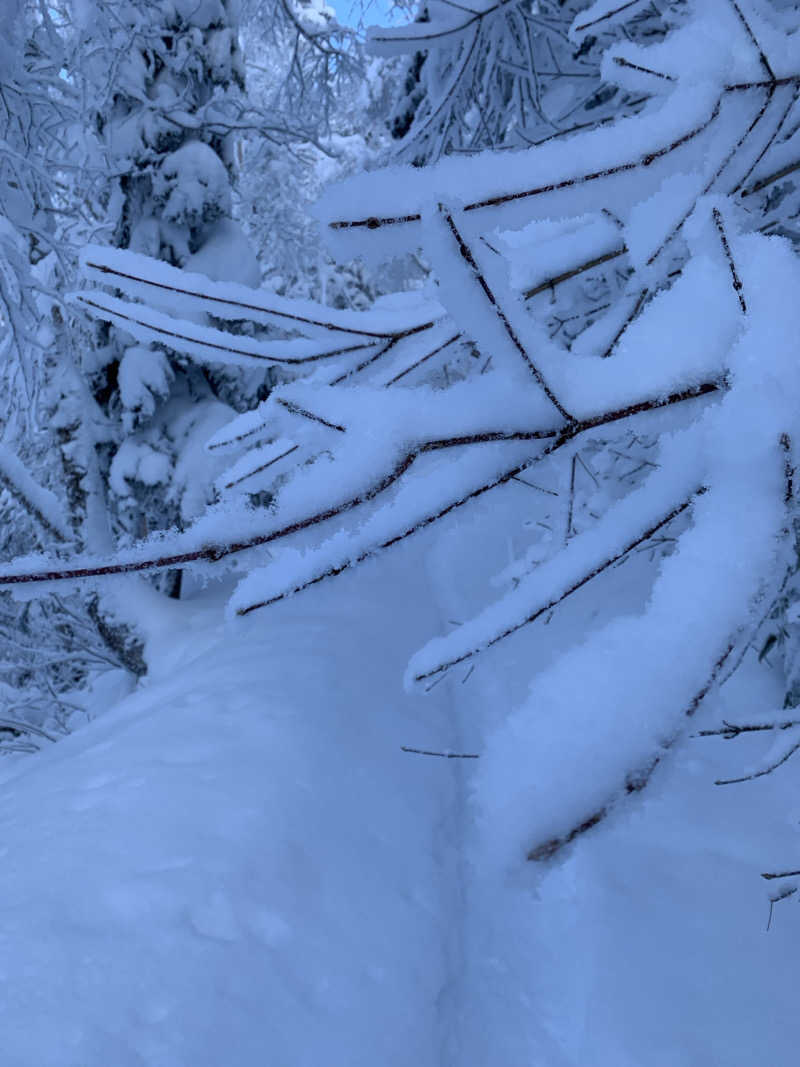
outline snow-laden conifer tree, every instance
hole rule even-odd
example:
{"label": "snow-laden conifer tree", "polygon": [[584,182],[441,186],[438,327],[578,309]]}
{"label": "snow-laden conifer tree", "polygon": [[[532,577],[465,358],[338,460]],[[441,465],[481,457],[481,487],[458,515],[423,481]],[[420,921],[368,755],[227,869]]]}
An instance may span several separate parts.
{"label": "snow-laden conifer tree", "polygon": [[[226,0],[156,4],[127,0],[104,0],[87,6],[83,16],[82,70],[74,72],[91,94],[99,153],[111,176],[105,199],[110,243],[216,278],[257,285],[261,276],[253,250],[232,215],[231,183],[237,129],[249,127],[237,94],[243,87],[243,65],[237,34],[236,5]],[[108,505],[114,534],[129,538],[182,524],[199,513],[207,501],[208,481],[197,460],[201,441],[231,414],[227,402],[236,402],[243,384],[234,377],[198,370],[175,356],[162,336],[157,344],[139,344],[124,328],[115,328],[97,340],[90,376],[93,393],[107,420],[107,440],[101,444]],[[177,571],[166,584],[171,592],[179,593],[180,579]],[[265,385],[248,380],[247,394]]]}
{"label": "snow-laden conifer tree", "polygon": [[[753,200],[797,170],[798,133],[797,13],[739,0],[690,5],[687,21],[655,44],[618,43],[604,57],[603,77],[649,97],[639,114],[519,153],[501,152],[363,175],[329,191],[319,212],[339,255],[381,259],[423,247],[436,280],[427,293],[382,302],[366,313],[346,313],[207,280],[129,252],[86,251],[84,274],[96,287],[77,298],[106,321],[123,323],[143,344],[170,329],[170,344],[200,364],[277,362],[311,371],[307,380],[286,384],[210,440],[209,453],[232,458],[217,484],[224,503],[181,536],[141,544],[107,559],[77,558],[68,565],[21,563],[4,574],[7,584],[194,566],[214,570],[248,552],[252,570],[233,596],[231,612],[246,616],[339,575],[478,501],[522,483],[540,494],[551,532],[502,573],[498,600],[416,654],[408,670],[408,684],[425,687],[448,677],[461,681],[478,662],[500,671],[504,645],[514,634],[536,635],[534,624],[647,546],[655,555],[649,597],[640,613],[615,616],[613,596],[588,637],[533,680],[530,696],[487,740],[477,786],[498,861],[548,859],[605,820],[625,798],[644,790],[712,689],[725,681],[755,640],[794,552],[788,521],[795,494],[796,416],[800,387],[794,351],[800,266],[788,239],[764,235],[763,204]],[[622,291],[576,339],[548,331],[547,293],[614,259],[622,269]],[[628,432],[644,458],[630,484],[591,469],[593,446],[612,429]],[[213,307],[216,318],[282,325],[285,341],[257,342],[196,322]],[[600,0],[570,30],[577,44],[594,25],[625,14]],[[458,375],[445,381],[427,372],[459,348]],[[271,513],[247,508],[246,499],[266,488],[276,495]],[[258,567],[258,550],[268,545],[273,557]],[[170,316],[152,306],[169,294]]]}

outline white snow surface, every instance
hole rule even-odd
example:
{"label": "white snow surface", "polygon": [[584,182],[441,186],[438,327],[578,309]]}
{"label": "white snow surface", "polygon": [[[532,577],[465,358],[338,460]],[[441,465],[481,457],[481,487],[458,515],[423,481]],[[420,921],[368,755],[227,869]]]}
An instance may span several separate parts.
{"label": "white snow surface", "polygon": [[383,631],[379,583],[365,585],[342,606],[336,598],[317,602],[311,615],[296,610],[224,631],[219,592],[150,619],[150,675],[138,691],[51,750],[4,772],[2,814],[0,1018],[4,1067],[99,1067],[346,1064],[350,1067],[437,1063],[442,1038],[437,999],[445,980],[446,941],[441,928],[452,845],[444,828],[451,783],[435,762],[404,754],[399,746],[433,733],[442,709],[405,698],[396,683],[426,596],[424,575],[417,575],[404,620]]}
{"label": "white snow surface", "polygon": [[[755,752],[706,739],[666,763],[646,795],[552,868],[524,865],[512,874],[496,862],[471,785],[477,763],[404,754],[400,745],[479,752],[526,677],[603,610],[604,587],[505,655],[503,672],[479,667],[467,684],[448,680],[425,697],[403,696],[398,677],[421,632],[436,632],[451,613],[467,613],[485,575],[475,572],[475,542],[496,558],[498,514],[512,524],[528,494],[510,486],[492,506],[444,527],[429,557],[408,551],[228,629],[220,623],[225,589],[161,608],[149,621],[149,678],[133,693],[107,709],[98,697],[95,720],[43,754],[11,764],[2,780],[0,1019],[4,1065],[76,1067],[384,1067],[693,1067],[698,1064],[792,1066],[800,1033],[793,979],[800,926],[792,901],[776,905],[771,933],[766,934],[767,894],[758,874],[797,849],[797,802],[790,772],[720,791],[711,784],[717,774],[735,772]],[[749,678],[709,710],[703,725],[744,716],[766,694],[762,679]],[[643,584],[639,563],[615,572],[615,608],[631,607]],[[471,567],[471,583],[458,582],[464,565]],[[764,829],[765,811],[783,813]]]}

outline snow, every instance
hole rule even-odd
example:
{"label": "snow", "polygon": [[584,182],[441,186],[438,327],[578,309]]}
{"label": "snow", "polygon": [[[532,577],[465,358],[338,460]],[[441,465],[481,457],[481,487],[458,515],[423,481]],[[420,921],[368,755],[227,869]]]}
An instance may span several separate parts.
{"label": "snow", "polygon": [[[0,773],[1,1020],[4,1064],[329,1065],[352,1067],[593,1067],[794,1064],[800,1035],[795,990],[798,878],[758,875],[796,867],[798,808],[793,771],[797,724],[721,741],[718,724],[781,719],[782,679],[756,654],[792,554],[786,465],[796,464],[800,263],[788,242],[755,234],[756,218],[727,199],[775,163],[770,141],[789,124],[797,87],[736,84],[792,68],[792,39],[750,0],[693,3],[694,20],[651,47],[620,43],[605,60],[607,80],[653,95],[636,116],[524,152],[454,156],[430,168],[392,168],[350,179],[328,193],[319,211],[337,255],[382,259],[421,248],[433,272],[424,292],[389,295],[360,313],[258,292],[258,263],[231,219],[227,171],[217,154],[197,140],[167,158],[155,180],[163,216],[141,218],[129,251],[89,248],[81,258],[85,288],[73,298],[128,337],[118,376],[127,427],[111,463],[110,487],[124,505],[137,491],[171,506],[176,528],[69,559],[49,546],[4,568],[3,583],[46,592],[78,567],[106,599],[111,618],[140,625],[149,672],[140,683],[114,669],[81,696],[88,723],[31,759],[7,762]],[[567,347],[547,322],[555,285],[527,308],[520,292],[614,252],[619,275],[612,306]],[[294,366],[253,409],[235,415],[193,365],[260,362]],[[3,451],[0,476],[53,534],[67,536],[55,499]],[[583,454],[605,460],[628,427],[647,472],[625,486],[598,481]],[[409,373],[456,341],[478,357],[461,381]],[[102,572],[151,568],[184,570],[181,601],[168,601],[131,573],[101,584]],[[439,2],[409,36],[458,32],[491,5],[470,14]],[[575,20],[573,38],[607,24],[636,5],[601,0]],[[181,11],[200,39],[222,8],[212,0]],[[234,40],[223,30],[211,42],[219,77]],[[180,103],[174,84],[154,85],[161,105]],[[268,331],[255,337],[220,327],[245,320]],[[329,11],[319,3],[297,16],[322,26]],[[157,261],[164,240],[186,271]],[[578,460],[597,493],[576,489]],[[154,343],[183,354],[170,365]]]}
{"label": "snow", "polygon": [[259,287],[261,279],[261,271],[254,251],[238,223],[231,219],[222,218],[211,227],[201,248],[187,259],[184,267],[187,272],[204,275],[212,280],[230,282],[253,288]]}
{"label": "snow", "polygon": [[[702,740],[664,770],[648,799],[545,875],[527,868],[513,878],[491,861],[483,814],[468,799],[475,771],[468,763],[404,754],[400,745],[477,751],[520,673],[477,671],[466,685],[440,685],[423,699],[403,696],[397,680],[420,632],[442,624],[427,606],[433,594],[443,616],[466,606],[456,577],[465,560],[453,527],[442,535],[427,565],[417,553],[348,578],[344,597],[322,589],[227,631],[219,622],[225,589],[212,589],[195,600],[149,608],[149,679],[128,697],[96,695],[94,721],[57,745],[6,770],[2,789],[4,922],[1,1015],[8,1067],[55,1062],[64,1067],[194,1065],[320,1064],[474,1067],[536,1063],[569,1067],[718,1062],[740,1067],[763,1061],[790,1067],[799,1036],[792,978],[798,927],[793,904],[778,905],[769,936],[764,883],[754,874],[797,846],[790,773],[753,784],[756,794],[713,789],[712,779],[738,766],[739,753],[715,740]],[[512,517],[511,496],[467,525],[492,559],[496,509]],[[746,716],[760,683],[706,721]],[[565,636],[543,628],[533,655],[544,658]],[[764,833],[763,812],[788,812]]]}
{"label": "snow", "polygon": [[146,442],[138,442],[131,440],[125,440],[116,452],[110,468],[109,480],[112,488],[120,497],[127,497],[130,493],[129,481],[138,481],[147,486],[154,486],[168,482],[170,470],[170,461],[168,456],[158,451]]}
{"label": "snow", "polygon": [[126,349],[119,364],[118,377],[121,399],[126,408],[149,415],[155,411],[156,397],[166,397],[169,392],[169,387],[172,376],[168,361],[164,353],[141,345],[135,345]]}
{"label": "snow", "polygon": [[36,482],[17,456],[6,445],[0,445],[0,483],[19,499],[25,509],[44,529],[47,534],[62,542],[71,540],[71,534],[67,525],[64,521],[62,507],[56,495]]}
{"label": "snow", "polygon": [[153,198],[161,209],[162,217],[166,222],[184,226],[196,226],[200,223],[210,222],[231,212],[231,196],[227,171],[222,161],[213,149],[199,141],[190,141],[165,157],[153,179]]}
{"label": "snow", "polygon": [[[162,605],[150,620],[149,675],[145,685],[67,740],[6,773],[3,789],[3,967],[0,971],[4,1063],[11,1067],[52,1062],[68,1067],[182,1064],[202,1065],[281,1063],[315,1066],[319,1063],[436,1065],[442,1036],[437,999],[446,975],[440,924],[448,909],[450,846],[440,818],[450,802],[451,784],[434,763],[403,754],[399,746],[433,734],[438,716],[428,705],[406,699],[395,682],[416,624],[425,624],[426,580],[397,571],[355,591],[345,606],[335,599],[239,627],[234,637],[223,630],[219,593],[190,604]],[[407,607],[390,635],[382,627],[381,589],[398,580],[408,589]]]}
{"label": "snow", "polygon": [[[428,693],[426,702],[450,693],[456,704],[458,733],[452,740],[463,751],[482,753],[479,761],[454,761],[464,799],[461,944],[458,969],[459,1011],[450,1064],[490,1067],[498,1063],[568,1067],[687,1067],[710,1062],[742,1067],[764,1060],[787,1067],[795,1062],[799,1028],[792,1002],[792,973],[800,930],[793,903],[776,904],[772,929],[766,934],[769,887],[757,873],[781,868],[776,857],[796,856],[798,808],[791,764],[783,772],[743,786],[716,788],[713,780],[739,770],[748,753],[716,738],[685,740],[659,768],[647,789],[554,864],[510,864],[495,843],[504,826],[487,813],[484,768],[487,742],[524,697],[527,681],[611,614],[641,611],[648,587],[646,558],[640,554],[582,591],[559,612],[516,635],[469,674],[462,667]],[[533,493],[510,484],[486,507],[444,522],[427,564],[444,618],[458,621],[469,616],[484,599],[508,529],[517,529]],[[750,720],[754,708],[781,698],[774,676],[752,656],[741,673],[697,712],[696,728]],[[770,742],[759,736],[750,750],[759,754]],[[592,779],[603,763],[599,753],[588,774]]]}
{"label": "snow", "polygon": [[92,282],[120,289],[128,297],[167,311],[173,316],[185,315],[190,319],[199,312],[223,319],[240,320],[244,317],[256,323],[293,330],[311,337],[330,339],[329,333],[369,337],[377,339],[390,337],[395,331],[412,327],[442,316],[442,309],[432,302],[425,303],[415,300],[410,307],[381,308],[376,312],[355,312],[326,308],[307,300],[293,300],[250,288],[229,280],[211,282],[207,276],[181,270],[147,256],[125,250],[89,245],[81,252],[81,267],[84,278]]}

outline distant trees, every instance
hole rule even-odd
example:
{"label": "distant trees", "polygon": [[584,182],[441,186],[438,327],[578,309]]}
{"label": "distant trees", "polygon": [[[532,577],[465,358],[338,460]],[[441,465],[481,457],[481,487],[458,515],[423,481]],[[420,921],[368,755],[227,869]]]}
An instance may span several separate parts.
{"label": "distant trees", "polygon": [[[92,494],[91,455],[91,401],[77,369],[80,350],[64,295],[73,278],[71,238],[92,222],[83,187],[85,154],[80,136],[81,101],[64,69],[68,50],[67,26],[56,4],[41,8],[21,1],[4,5],[0,25],[0,367],[4,405],[0,428],[0,508],[2,553],[9,559],[34,547],[56,554],[81,542],[88,498]],[[80,704],[79,694],[98,672],[122,665],[117,642],[108,643],[108,631],[92,617],[97,598],[71,593],[15,603],[6,591],[0,605],[0,749],[26,751],[63,731]]]}

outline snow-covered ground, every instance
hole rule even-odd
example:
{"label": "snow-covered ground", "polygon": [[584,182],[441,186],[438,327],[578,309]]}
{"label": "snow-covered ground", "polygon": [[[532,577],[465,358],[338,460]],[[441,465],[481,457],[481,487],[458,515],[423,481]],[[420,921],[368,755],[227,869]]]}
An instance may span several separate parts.
{"label": "snow-covered ground", "polygon": [[295,1067],[439,1064],[444,1031],[440,998],[448,979],[447,919],[453,882],[452,789],[447,772],[435,762],[403,754],[399,745],[428,739],[444,704],[405,697],[399,682],[426,601],[424,576],[406,574],[408,619],[385,619],[383,583],[400,577],[372,573],[342,601],[326,591],[225,631],[223,596],[210,592],[163,615],[151,641],[152,673],[140,690],[43,755],[17,764],[2,786],[0,853],[0,1023],[3,1067],[98,1067],[264,1065]]}
{"label": "snow-covered ground", "polygon": [[[546,659],[564,636],[546,628],[518,636],[501,672],[488,655],[468,681],[444,682],[426,695],[404,695],[400,681],[408,656],[467,600],[473,583],[453,580],[459,564],[452,527],[425,560],[415,547],[230,626],[223,625],[223,591],[212,588],[188,602],[167,605],[152,626],[149,677],[140,688],[49,751],[14,763],[2,782],[0,853],[0,1063],[6,1067],[590,1067],[790,1066],[795,1063],[800,1031],[793,980],[800,920],[792,899],[777,905],[767,934],[767,892],[758,872],[795,862],[798,810],[791,765],[759,782],[721,789],[712,780],[755,758],[751,741],[694,740],[666,763],[643,796],[550,869],[498,867],[473,781],[476,763],[403,754],[400,745],[476,750],[519,694],[513,664]],[[741,717],[765,685],[744,678],[723,713]],[[583,600],[565,625],[593,616],[599,605]],[[488,524],[479,512],[469,533],[474,540]]]}

